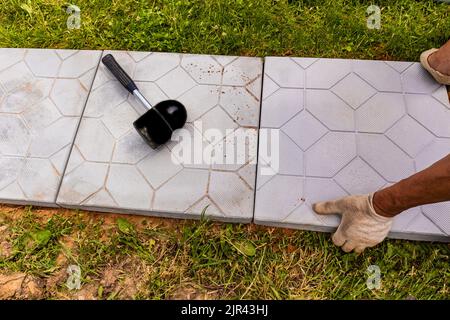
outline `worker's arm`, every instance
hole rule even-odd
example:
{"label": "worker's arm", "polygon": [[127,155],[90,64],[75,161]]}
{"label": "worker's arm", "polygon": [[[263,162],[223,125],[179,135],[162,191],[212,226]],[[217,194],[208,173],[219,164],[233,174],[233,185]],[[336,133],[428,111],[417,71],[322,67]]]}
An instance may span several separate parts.
{"label": "worker's arm", "polygon": [[342,214],[341,223],[333,236],[333,242],[347,252],[354,250],[361,253],[365,248],[374,246],[384,240],[390,229],[393,217],[410,208],[431,203],[450,201],[450,154],[426,169],[389,187],[385,188],[370,195],[351,196],[332,201],[317,203],[312,208],[319,214]]}

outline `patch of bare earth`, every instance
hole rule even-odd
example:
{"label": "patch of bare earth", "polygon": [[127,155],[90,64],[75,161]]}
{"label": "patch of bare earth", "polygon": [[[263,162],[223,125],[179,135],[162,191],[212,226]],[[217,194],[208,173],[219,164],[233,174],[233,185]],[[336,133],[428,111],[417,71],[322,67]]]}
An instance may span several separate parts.
{"label": "patch of bare earth", "polygon": [[218,291],[209,291],[204,288],[202,288],[193,284],[188,283],[179,286],[178,288],[174,290],[170,297],[171,300],[208,300],[217,299]]}
{"label": "patch of bare earth", "polygon": [[[82,283],[80,289],[69,290],[66,285],[68,277],[67,268],[71,261],[68,257],[77,255],[76,237],[78,231],[57,240],[61,243],[63,249],[56,259],[57,269],[51,274],[40,278],[21,273],[5,274],[0,273],[0,299],[38,299],[45,298],[68,299],[132,299],[136,297],[144,298],[149,277],[152,273],[152,266],[148,265],[137,257],[127,257],[117,261],[113,260],[95,276]],[[73,218],[80,219],[88,224],[101,222],[102,234],[100,241],[107,241],[111,233],[106,231],[117,229],[117,218],[124,218],[133,224],[137,230],[150,228],[155,230],[170,229],[180,235],[183,227],[192,221],[131,215],[107,214],[84,211],[80,212],[72,210],[59,208],[49,208],[33,207],[32,211],[37,222],[44,224],[51,218],[56,215],[69,219]],[[1,216],[0,225],[0,256],[9,257],[12,249],[9,240],[8,226],[12,221],[21,219],[29,213],[26,206],[0,205]],[[190,283],[183,283],[168,296],[172,299],[213,299],[218,296],[217,291],[205,289]],[[164,256],[164,249],[160,254]],[[179,266],[172,266],[178,270]]]}
{"label": "patch of bare earth", "polygon": [[4,259],[10,257],[12,254],[12,246],[10,242],[9,241],[10,234],[7,225],[0,225],[0,258]]}
{"label": "patch of bare earth", "polygon": [[44,285],[44,281],[36,277],[17,272],[18,273],[4,274],[0,274],[0,299],[40,299],[44,298],[45,294]]}
{"label": "patch of bare earth", "polygon": [[67,280],[67,274],[65,270],[62,270],[48,279],[46,287],[48,291],[52,292],[52,296],[62,299],[89,300],[100,299],[134,299],[138,293],[143,291],[146,283],[147,276],[150,272],[149,267],[144,264],[141,260],[130,257],[116,263],[112,263],[103,269],[100,275],[94,279],[90,279],[88,283],[82,284],[79,290],[75,289],[70,290],[66,288],[61,288]]}
{"label": "patch of bare earth", "polygon": [[[77,216],[81,217],[84,221],[90,222],[94,222],[102,221],[104,227],[115,226],[118,218],[125,218],[136,226],[137,229],[152,227],[177,228],[185,222],[184,220],[154,217],[126,214],[122,214],[102,213],[90,211],[77,211],[69,209],[59,208],[55,208],[33,207],[33,212],[38,220],[44,222],[51,218],[52,216],[57,214],[60,216],[68,218]],[[0,212],[6,215],[9,220],[19,219],[25,215],[27,211],[25,206],[0,204]]]}
{"label": "patch of bare earth", "polygon": [[120,261],[116,264],[110,265],[105,268],[101,277],[100,284],[103,289],[103,297],[116,297],[122,299],[133,299],[137,294],[143,290],[146,282],[147,276],[150,272],[150,267],[140,260],[132,257],[129,257],[124,260]]}

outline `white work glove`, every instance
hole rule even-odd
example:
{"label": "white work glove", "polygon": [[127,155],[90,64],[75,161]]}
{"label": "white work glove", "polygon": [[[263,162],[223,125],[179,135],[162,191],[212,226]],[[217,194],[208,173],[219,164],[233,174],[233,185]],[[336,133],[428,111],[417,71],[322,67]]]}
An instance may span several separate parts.
{"label": "white work glove", "polygon": [[337,214],[341,215],[341,222],[337,230],[332,237],[333,243],[341,248],[346,252],[350,252],[353,250],[358,253],[362,252],[365,248],[374,246],[383,241],[386,237],[392,225],[392,218],[384,217],[377,214],[374,209],[372,204],[373,194],[368,195],[361,195],[344,197],[335,201],[321,202],[313,205],[313,209],[316,213],[324,215]]}

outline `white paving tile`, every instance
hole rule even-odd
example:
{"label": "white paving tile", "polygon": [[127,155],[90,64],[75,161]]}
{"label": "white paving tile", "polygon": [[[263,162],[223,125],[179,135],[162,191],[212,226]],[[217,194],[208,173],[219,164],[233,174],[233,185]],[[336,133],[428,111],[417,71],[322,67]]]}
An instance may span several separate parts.
{"label": "white paving tile", "polygon": [[61,115],[56,107],[52,101],[48,98],[47,98],[32,107],[25,110],[22,114],[22,118],[24,119],[27,126],[32,133],[37,133],[44,128],[48,126],[55,121],[61,117]]}
{"label": "white paving tile", "polygon": [[[40,203],[52,203],[54,200],[54,196],[58,190],[58,186],[60,181],[60,175],[52,165],[49,159],[27,158],[17,180],[17,181],[26,197]],[[43,188],[44,184],[46,188]]]}
{"label": "white paving tile", "polygon": [[433,204],[427,206],[423,206],[422,209],[423,214],[427,217],[446,234],[450,234],[450,219],[449,215],[450,209],[450,202],[445,202],[447,203]]}
{"label": "white paving tile", "polygon": [[220,85],[222,76],[222,67],[213,57],[193,55],[184,55],[182,58],[181,66],[186,70],[197,83],[201,84]]}
{"label": "white paving tile", "polygon": [[299,112],[303,109],[303,98],[304,94],[303,90],[295,89],[280,89],[273,94],[269,97],[263,100],[262,105],[262,109],[270,111],[265,113],[261,113],[261,121],[265,127],[279,128],[288,121]]}
{"label": "white paving tile", "polygon": [[[87,97],[88,92],[82,85],[78,79],[57,79],[54,84],[51,93],[50,97],[55,104],[61,114],[65,116],[75,116],[80,115]],[[93,79],[93,75],[90,77],[92,82]]]}
{"label": "white paving tile", "polygon": [[318,58],[292,58],[292,60],[293,60],[303,68],[306,69],[315,62],[319,60]]}
{"label": "white paving tile", "polygon": [[416,170],[420,171],[430,166],[439,159],[441,159],[449,154],[450,146],[450,140],[446,139],[436,138],[431,144],[426,147],[416,156],[415,161]]}
{"label": "white paving tile", "polygon": [[182,94],[193,88],[196,84],[195,82],[183,68],[179,67],[173,70],[164,76],[156,82],[159,87],[167,94],[169,98],[174,99],[178,97]]}
{"label": "white paving tile", "polygon": [[55,51],[48,50],[34,49],[29,49],[25,57],[25,61],[30,69],[36,77],[55,77],[58,75],[58,71],[62,61],[59,57]]}
{"label": "white paving tile", "polygon": [[[271,58],[266,60],[261,115],[260,148],[254,221],[259,224],[275,225],[312,230],[333,231],[339,223],[338,216],[318,216],[311,209],[313,203],[342,197],[351,194],[363,194],[373,192],[427,167],[450,152],[450,106],[445,88],[435,83],[418,63],[328,59],[292,58]],[[397,238],[450,241],[449,202],[411,209],[395,218],[391,236]],[[280,166],[262,174],[268,160],[262,153],[262,134],[266,128],[280,128]],[[304,82],[286,84],[290,79],[299,79]],[[302,70],[292,67],[293,60]],[[286,144],[287,135],[292,143]],[[283,82],[289,89],[281,88]]]}
{"label": "white paving tile", "polygon": [[223,72],[222,85],[240,86],[244,86],[250,83],[261,75],[261,63],[260,59],[257,59],[249,57],[239,57],[228,64],[224,67]]}
{"label": "white paving tile", "polygon": [[[283,126],[282,131],[284,132],[299,145],[301,149],[305,151],[318,140],[328,132],[327,128],[319,121],[315,118],[307,111],[302,111],[290,120]],[[304,131],[308,132],[308,136],[303,134]]]}
{"label": "white paving tile", "polygon": [[373,134],[359,134],[357,137],[357,143],[359,155],[385,178],[389,182],[396,182],[414,173],[413,159],[408,156],[406,152],[401,149],[387,138],[386,136]]}
{"label": "white paving tile", "polygon": [[302,175],[304,168],[303,164],[304,160],[304,154],[300,147],[288,136],[282,132],[280,132],[279,143],[279,150],[280,154],[289,153],[291,157],[285,157],[280,159],[279,168],[279,173],[281,174]]}
{"label": "white paving tile", "polygon": [[171,158],[171,153],[166,147],[162,147],[150,155],[149,155],[140,162],[137,166],[140,170],[144,176],[153,188],[158,188],[164,183],[174,176],[183,169],[183,166],[179,164],[173,162]]}
{"label": "white paving tile", "polygon": [[377,92],[376,90],[361,78],[354,73],[350,73],[350,74],[337,83],[333,88],[332,91],[336,94],[346,102],[354,109],[356,109],[364,102]]}
{"label": "white paving tile", "polygon": [[0,129],[1,135],[0,146],[1,154],[8,156],[26,156],[27,150],[28,150],[31,138],[31,135],[24,122],[20,117],[14,115],[4,114],[0,116]]}
{"label": "white paving tile", "polygon": [[142,60],[151,54],[152,53],[146,52],[141,52],[136,51],[132,52],[129,52],[129,54],[135,62],[138,62]]}
{"label": "white paving tile", "polygon": [[[82,203],[95,193],[102,189],[104,187],[108,171],[108,164],[104,163],[99,163],[84,161],[83,163],[64,175],[64,182],[61,186],[60,190],[58,194],[58,199],[64,198],[67,203]],[[70,156],[69,165],[73,160]]]}
{"label": "white paving tile", "polygon": [[62,50],[57,50],[57,55],[63,60],[64,60],[73,55],[78,52],[76,51],[78,50],[64,49]]}
{"label": "white paving tile", "polygon": [[[376,89],[379,91],[388,92],[402,92],[402,87],[400,74],[394,69],[382,61],[360,60],[353,60],[353,71]],[[395,63],[392,61],[391,65]]]}
{"label": "white paving tile", "polygon": [[263,93],[263,99],[265,99],[271,95],[275,92],[280,88],[267,74],[265,74],[264,79],[264,87],[265,89]]}
{"label": "white paving tile", "polygon": [[26,50],[20,49],[16,49],[10,48],[12,49],[2,50],[0,52],[0,71],[1,71],[23,60]]}
{"label": "white paving tile", "polygon": [[[199,217],[205,207],[207,216],[220,220],[249,222],[253,216],[255,174],[258,185],[253,219],[258,223],[328,231],[338,226],[339,218],[317,216],[310,207],[314,202],[359,193],[367,193],[399,180],[432,164],[450,152],[450,105],[444,88],[435,83],[418,63],[306,58],[266,58],[265,75],[261,75],[262,63],[258,58],[113,51],[116,58],[132,76],[152,104],[170,98],[180,99],[188,109],[189,132],[200,131],[205,137],[209,128],[225,134],[242,127],[257,129],[261,117],[261,128],[279,128],[279,167],[263,168],[268,159],[261,155],[257,175],[255,163],[227,164],[177,163],[176,141],[155,150],[149,148],[130,125],[144,110],[137,100],[125,91],[101,64],[97,71],[101,53],[94,51],[19,49],[0,49],[0,167],[0,200],[4,202],[55,205],[104,211],[120,211],[179,217]],[[448,239],[450,231],[449,202],[412,209],[396,218],[392,230],[392,237],[432,240]],[[221,142],[214,147],[203,138],[200,144],[220,153],[225,150],[222,161],[231,155]],[[84,113],[73,148],[72,142],[83,109]],[[260,94],[262,77],[265,89]],[[56,199],[63,172],[64,177]]]}
{"label": "white paving tile", "polygon": [[153,53],[137,63],[135,67],[136,71],[133,78],[137,81],[154,81],[160,78],[164,75],[178,66],[180,62],[180,55],[176,54]]}
{"label": "white paving tile", "polygon": [[177,99],[186,106],[190,111],[188,114],[187,122],[192,122],[196,120],[219,103],[220,87],[213,85],[198,85],[193,88]]}
{"label": "white paving tile", "polygon": [[109,132],[117,139],[121,137],[133,129],[128,125],[138,118],[138,114],[132,106],[128,102],[124,102],[112,110],[104,116],[102,120]]}
{"label": "white paving tile", "polygon": [[[215,167],[205,164],[200,153],[200,162],[194,162],[194,142],[189,151],[191,156],[188,163],[180,162],[180,146],[174,141],[155,150],[148,147],[135,131],[131,123],[145,111],[136,99],[125,90],[108,73],[107,69],[101,63],[94,82],[68,165],[70,169],[64,177],[57,203],[62,206],[109,211],[132,212],[141,214],[199,218],[202,211],[208,205],[206,215],[219,220],[250,222],[253,216],[255,165],[226,164]],[[103,54],[112,53],[127,72],[132,74],[139,88],[152,104],[171,98],[179,99],[187,107],[188,121],[185,127],[190,134],[197,131],[201,147],[210,145],[202,138],[211,128],[225,134],[243,126],[256,132],[259,122],[260,97],[262,61],[258,58],[189,55],[142,52],[137,53],[112,51]]]}
{"label": "white paving tile", "polygon": [[355,123],[353,109],[344,102],[331,91],[317,90],[306,90],[306,109],[320,121],[330,130],[345,131],[350,131],[354,130]]}
{"label": "white paving tile", "polygon": [[[405,116],[392,127],[386,134],[391,140],[399,146],[405,151],[413,158],[429,144],[434,140],[434,136],[424,127],[410,117],[409,116]],[[412,140],[411,137],[415,137]]]}
{"label": "white paving tile", "polygon": [[253,188],[250,188],[240,177],[240,176],[232,172],[225,172],[213,171],[210,176],[208,193],[211,198],[226,216],[235,216],[236,218],[240,217],[244,220],[247,216],[247,213],[253,211],[253,207],[254,197]]}
{"label": "white paving tile", "polygon": [[[24,61],[18,63],[13,65],[2,71],[2,76],[0,82],[9,93],[15,90],[20,92],[20,93],[23,98],[23,91],[31,87],[33,82],[34,82],[35,78]],[[8,49],[2,49],[5,50],[10,50]]]}
{"label": "white paving tile", "polygon": [[440,84],[436,82],[430,74],[419,64],[412,64],[402,75],[403,87],[405,92],[410,93],[420,93],[429,94],[433,92],[441,86]]}
{"label": "white paving tile", "polygon": [[400,73],[401,73],[404,71],[413,64],[413,62],[399,61],[386,61],[385,63],[387,64]]}
{"label": "white paving tile", "polygon": [[209,172],[202,170],[184,169],[162,186],[156,192],[152,210],[174,214],[181,213],[186,213],[186,210],[194,203],[201,199],[205,195],[207,191]]}
{"label": "white paving tile", "polygon": [[[251,127],[258,127],[259,121],[259,95],[254,95],[242,87],[223,87],[221,91],[220,98],[220,104],[231,116],[234,120],[242,126]],[[255,81],[259,83],[258,87],[260,88],[260,81]]]}
{"label": "white paving tile", "polygon": [[120,138],[116,142],[112,159],[112,163],[121,163],[136,164],[146,156],[155,152],[153,149],[148,148],[148,146],[135,130],[132,130]]}
{"label": "white paving tile", "polygon": [[412,208],[395,217],[393,223],[391,230],[393,232],[406,232],[408,227],[417,216],[422,215],[421,210],[420,208]]}
{"label": "white paving tile", "polygon": [[114,149],[115,140],[114,138],[102,122],[98,119],[85,118],[81,123],[76,139],[76,145],[84,158],[89,161],[96,161],[100,162],[104,159],[109,159]]}
{"label": "white paving tile", "polygon": [[0,201],[9,203],[34,204],[54,206],[58,190],[76,131],[90,88],[81,84],[81,78],[84,74],[83,81],[91,83],[101,55],[101,51],[78,51],[31,49],[0,49],[0,81],[2,89],[0,95],[0,161],[2,170],[0,176]]}
{"label": "white paving tile", "polygon": [[329,89],[348,74],[350,73],[351,69],[351,60],[335,59],[320,59],[310,66],[308,68],[306,72],[306,87],[316,89],[320,88],[323,89]]}
{"label": "white paving tile", "polygon": [[293,60],[284,58],[276,57],[269,57],[265,59],[266,64],[265,73],[267,75],[280,87],[289,88],[291,87],[296,88],[304,86],[304,72],[302,68],[297,64]]}
{"label": "white paving tile", "polygon": [[401,94],[389,93],[378,93],[365,103],[355,112],[356,116],[356,129],[361,132],[376,133],[383,133],[388,129],[405,114],[405,110],[403,98]]}
{"label": "white paving tile", "polygon": [[[200,118],[200,122],[195,122],[194,126],[201,132],[207,131],[211,129],[218,130],[223,136],[227,135],[230,130],[236,129],[239,125],[235,122],[233,120],[228,113],[223,110],[220,106],[216,106],[205,114]],[[213,142],[209,138],[208,141]]]}
{"label": "white paving tile", "polygon": [[105,184],[105,188],[120,207],[126,209],[126,208],[147,209],[151,208],[151,200],[153,193],[153,189],[148,184],[135,166],[131,165],[116,164],[112,164],[109,168],[108,176]]}
{"label": "white paving tile", "polygon": [[96,54],[92,54],[92,52],[88,51],[78,51],[77,53],[72,55],[63,61],[58,74],[60,77],[69,78],[80,78],[87,72],[97,67],[98,63],[98,51]]}
{"label": "white paving tile", "polygon": [[292,176],[276,175],[275,177],[263,185],[257,192],[257,200],[255,204],[255,221],[279,222],[283,221],[293,210],[304,202],[303,200],[304,192],[303,187],[305,178],[297,176]]}
{"label": "white paving tile", "polygon": [[345,132],[330,132],[317,142],[306,152],[305,159],[305,172],[307,176],[318,177],[327,177],[331,178],[335,175],[354,158],[356,157],[356,139],[354,134]]}
{"label": "white paving tile", "polygon": [[335,181],[350,194],[363,194],[372,192],[378,189],[386,184],[386,180],[365,162],[360,158],[355,158],[337,174],[334,178]]}
{"label": "white paving tile", "polygon": [[450,109],[440,102],[428,95],[406,95],[406,101],[408,113],[420,123],[437,136],[445,138],[450,138],[450,126],[448,125],[450,120]]}
{"label": "white paving tile", "polygon": [[34,157],[38,157],[45,158],[50,157],[63,148],[71,144],[73,140],[76,128],[79,121],[79,117],[61,117],[55,122],[54,122],[47,127],[41,130],[39,134],[33,134],[28,152],[28,154]]}

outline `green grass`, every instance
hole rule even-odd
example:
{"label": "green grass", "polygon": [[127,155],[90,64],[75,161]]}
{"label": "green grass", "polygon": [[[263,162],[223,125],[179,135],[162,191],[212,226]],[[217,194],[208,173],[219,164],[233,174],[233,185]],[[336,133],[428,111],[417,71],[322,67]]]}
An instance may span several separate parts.
{"label": "green grass", "polygon": [[[73,298],[78,294],[65,288],[65,268],[70,264],[80,265],[82,271],[83,291],[100,298],[146,298],[159,299],[197,295],[204,297],[237,299],[241,298],[274,299],[309,298],[389,298],[448,299],[450,278],[449,245],[390,240],[360,255],[345,254],[332,245],[328,234],[305,232],[237,225],[174,221],[170,223],[148,218],[133,218],[131,223],[104,216],[53,211],[50,217],[26,208],[13,209],[4,206],[0,211],[0,225],[7,229],[0,239],[12,246],[12,255],[0,258],[0,273],[15,271],[25,272],[47,283],[41,297],[52,298]],[[366,9],[370,1],[325,0],[321,1],[217,0],[158,1],[142,0],[80,0],[72,2],[81,8],[82,27],[77,30],[67,30],[66,2],[57,0],[3,0],[0,9],[0,47],[20,47],[141,50],[258,56],[284,55],[399,60],[416,60],[423,50],[440,45],[450,38],[450,6],[429,1],[376,1],[382,10],[382,29],[370,30],[366,28]],[[382,271],[382,289],[370,290],[366,288],[367,266],[377,264]],[[112,271],[114,281],[108,280]]]}
{"label": "green grass", "polygon": [[81,10],[82,27],[77,30],[68,30],[66,26],[68,15],[65,10],[67,5],[65,1],[51,0],[36,0],[21,8],[21,4],[27,4],[27,0],[3,0],[0,9],[0,47],[29,47],[142,50],[220,54],[253,55],[290,55],[359,58],[374,58],[416,60],[422,50],[441,44],[450,38],[450,7],[445,4],[437,4],[431,1],[401,0],[397,1],[381,0],[376,2],[382,9],[381,30],[369,30],[366,26],[366,10],[371,1],[325,0],[321,1],[233,0],[188,0],[182,1],[164,0],[81,0],[73,1]]}
{"label": "green grass", "polygon": [[[187,288],[196,293],[213,298],[294,299],[298,298],[365,299],[403,299],[413,297],[419,299],[448,299],[450,278],[449,262],[450,250],[447,244],[432,244],[393,240],[386,241],[375,249],[370,249],[361,255],[344,253],[330,242],[327,234],[227,224],[217,224],[209,222],[175,221],[165,225],[162,219],[135,217],[127,219],[83,213],[54,211],[42,218],[42,212],[27,208],[19,209],[20,214],[13,217],[4,210],[0,215],[0,225],[6,225],[10,233],[8,239],[13,243],[13,254],[8,258],[0,258],[0,270],[19,271],[26,272],[45,280],[66,269],[69,264],[81,266],[83,286],[88,286],[97,294],[99,287],[103,298],[137,298],[164,299],[180,296],[185,297]],[[380,266],[382,289],[370,290],[366,287],[367,267],[374,264]],[[64,284],[67,277],[63,277],[55,290],[46,290],[42,297],[51,298],[72,296]],[[119,270],[120,276],[106,287],[104,279],[108,269]],[[131,277],[138,289],[129,296],[124,289]],[[48,236],[37,241],[32,235],[38,232],[47,232]],[[28,239],[27,244],[28,249],[24,249],[24,239]],[[131,260],[131,264],[122,263]]]}

